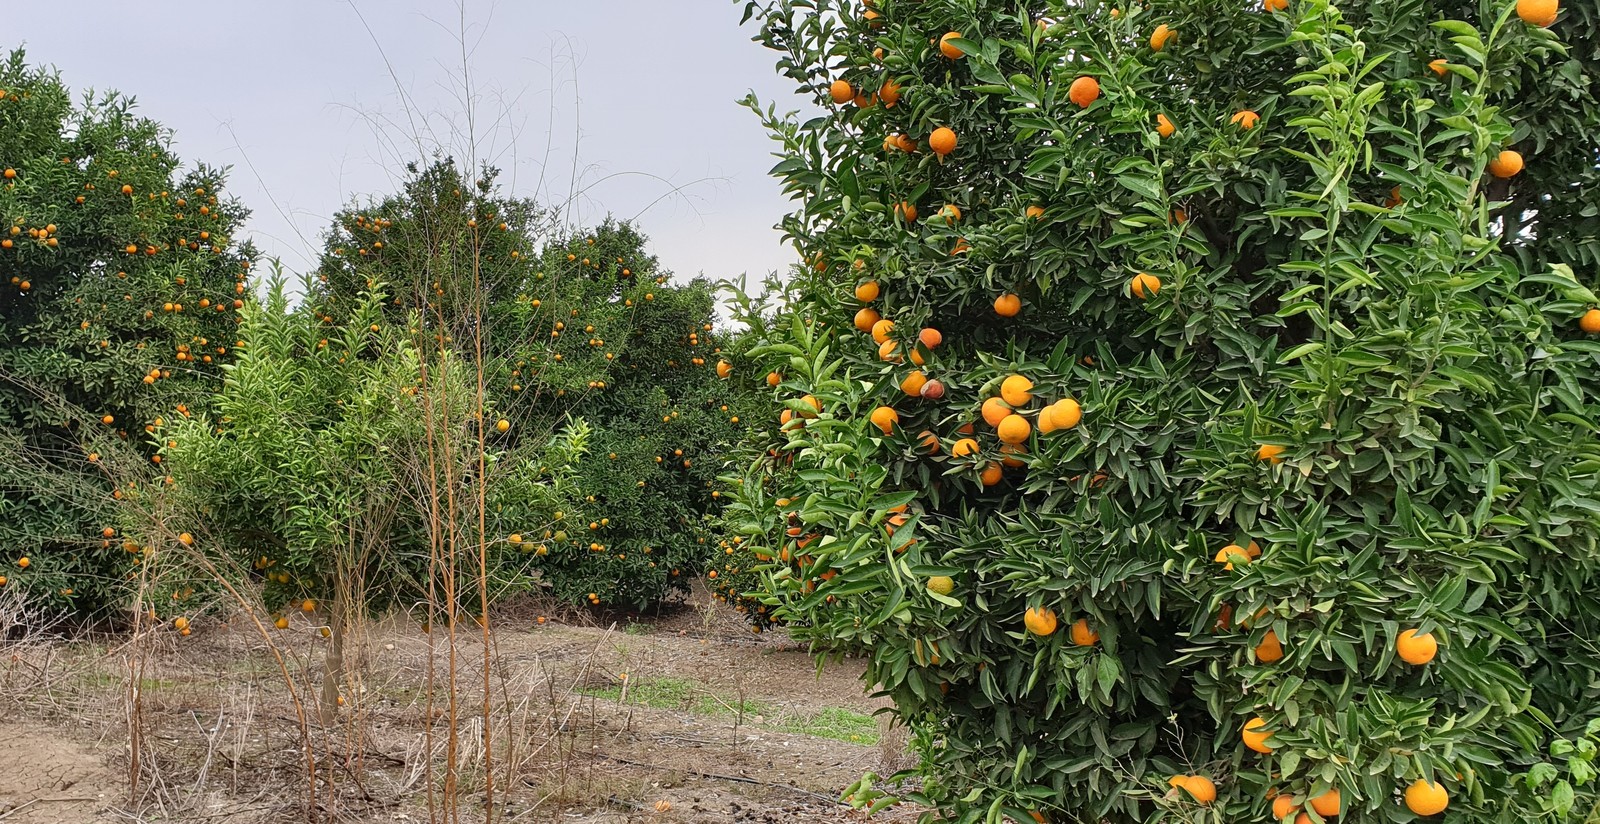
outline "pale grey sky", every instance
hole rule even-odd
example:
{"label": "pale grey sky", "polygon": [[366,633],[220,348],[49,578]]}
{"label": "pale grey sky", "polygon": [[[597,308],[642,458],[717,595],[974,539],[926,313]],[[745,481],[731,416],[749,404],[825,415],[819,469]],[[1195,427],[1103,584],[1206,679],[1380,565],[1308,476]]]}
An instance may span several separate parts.
{"label": "pale grey sky", "polygon": [[[772,228],[789,205],[767,172],[773,145],[751,113],[734,103],[751,89],[784,111],[806,105],[773,70],[773,55],[749,40],[752,30],[738,26],[741,7],[728,0],[462,0],[170,0],[67,0],[56,3],[8,3],[0,47],[26,46],[30,62],[55,66],[74,90],[114,88],[137,97],[140,112],[172,128],[183,160],[233,166],[229,188],[255,212],[247,230],[260,247],[300,272],[313,260],[329,216],[352,196],[393,191],[400,160],[415,158],[419,129],[464,157],[463,115],[461,30],[466,29],[479,155],[505,169],[502,181],[517,194],[565,202],[577,169],[576,218],[590,224],[608,213],[637,219],[663,263],[682,278],[702,273],[717,279],[785,269],[794,255]],[[429,122],[413,128],[400,92]]]}

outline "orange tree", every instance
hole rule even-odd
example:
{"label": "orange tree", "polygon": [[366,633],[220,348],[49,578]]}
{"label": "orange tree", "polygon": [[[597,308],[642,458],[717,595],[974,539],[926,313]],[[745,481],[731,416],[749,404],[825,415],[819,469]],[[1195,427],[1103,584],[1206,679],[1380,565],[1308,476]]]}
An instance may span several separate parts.
{"label": "orange tree", "polygon": [[230,243],[246,212],[235,202],[221,198],[221,172],[204,167],[183,171],[160,124],[134,115],[130,98],[110,93],[77,105],[57,74],[27,66],[21,50],[0,63],[0,319],[0,441],[9,457],[0,473],[0,585],[22,587],[40,603],[88,617],[121,605],[137,558],[114,528],[116,487],[159,477],[154,444],[146,437],[158,416],[205,407],[234,345],[237,311],[250,298],[245,280],[253,251]]}
{"label": "orange tree", "polygon": [[[715,295],[703,280],[674,286],[633,225],[609,220],[591,230],[568,230],[534,203],[502,193],[488,168],[470,182],[453,161],[443,160],[412,168],[401,193],[341,211],[330,230],[317,276],[317,313],[328,324],[338,323],[372,282],[393,283],[385,312],[395,319],[412,316],[416,345],[426,359],[447,355],[481,366],[485,398],[504,420],[507,445],[543,439],[578,420],[587,428],[583,446],[564,467],[542,463],[531,476],[510,475],[492,495],[499,534],[523,536],[519,557],[505,559],[566,601],[643,607],[684,588],[708,551],[706,519],[718,505],[713,483],[721,452],[739,425],[740,405],[754,399],[723,378],[728,371],[714,325]],[[576,500],[539,518],[522,518],[517,502],[547,474],[570,471]]]}
{"label": "orange tree", "polygon": [[742,526],[775,615],[822,649],[866,649],[868,683],[893,698],[923,752],[926,782],[914,797],[961,821],[1341,820],[1561,821],[1594,808],[1600,677],[1597,518],[1595,224],[1595,7],[1535,0],[1093,2],[759,0],[742,4],[784,72],[825,111],[805,124],[758,106],[781,148],[774,172],[801,205],[781,225],[803,256],[792,323],[772,329],[750,354],[752,371],[776,371],[779,428],[759,435],[730,517]]}

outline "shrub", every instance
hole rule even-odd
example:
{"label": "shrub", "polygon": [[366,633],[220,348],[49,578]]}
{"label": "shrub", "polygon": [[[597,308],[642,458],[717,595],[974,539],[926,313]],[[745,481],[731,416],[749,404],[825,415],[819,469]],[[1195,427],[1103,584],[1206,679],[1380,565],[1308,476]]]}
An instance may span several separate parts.
{"label": "shrub", "polygon": [[28,66],[20,49],[0,65],[0,303],[0,443],[11,457],[0,471],[0,585],[23,588],[37,604],[84,618],[105,617],[125,604],[140,552],[120,535],[103,533],[119,520],[114,496],[160,477],[152,431],[158,418],[205,408],[234,347],[237,309],[251,299],[246,279],[254,250],[231,242],[246,210],[223,196],[221,171],[203,166],[184,172],[160,124],[135,116],[131,99],[111,92],[76,105],[58,75]]}
{"label": "shrub", "polygon": [[[891,696],[921,745],[927,781],[913,797],[958,820],[1257,820],[1291,811],[1301,821],[1401,821],[1434,813],[1447,798],[1449,821],[1561,820],[1595,807],[1593,768],[1567,756],[1595,745],[1599,631],[1595,343],[1580,321],[1600,300],[1572,272],[1594,270],[1593,197],[1576,193],[1596,177],[1593,6],[1564,10],[1552,29],[1522,22],[1512,4],[1206,0],[1198,3],[1090,4],[746,2],[784,71],[827,112],[806,123],[763,111],[783,150],[775,173],[801,204],[782,224],[804,256],[793,323],[773,330],[749,357],[782,370],[783,433],[750,445],[794,461],[753,457],[729,516],[742,523],[776,615],[821,648],[865,650],[869,684]],[[1513,173],[1513,148],[1534,172]]]}
{"label": "shrub", "polygon": [[541,585],[566,602],[644,607],[683,590],[707,555],[708,520],[719,504],[713,480],[746,398],[718,375],[721,352],[712,288],[702,280],[673,286],[634,226],[609,220],[590,230],[565,230],[533,203],[501,194],[490,169],[470,184],[452,162],[443,160],[413,169],[400,194],[348,208],[335,218],[317,276],[316,303],[325,322],[339,322],[372,282],[396,281],[384,309],[391,319],[412,318],[416,347],[428,358],[447,356],[480,366],[485,399],[507,422],[508,431],[496,439],[508,447],[541,442],[579,420],[585,428],[584,449],[570,453],[573,463],[540,462],[534,478],[569,472],[575,493],[568,504],[533,519],[520,519],[518,499],[541,481],[507,477],[508,488],[494,490],[492,512],[502,534],[521,534],[530,539],[515,564],[535,572]]}

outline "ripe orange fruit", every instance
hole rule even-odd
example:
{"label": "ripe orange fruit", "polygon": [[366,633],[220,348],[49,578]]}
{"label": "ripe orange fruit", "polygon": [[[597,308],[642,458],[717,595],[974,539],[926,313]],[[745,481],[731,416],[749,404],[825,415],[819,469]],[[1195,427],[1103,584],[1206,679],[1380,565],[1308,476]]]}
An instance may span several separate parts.
{"label": "ripe orange fruit", "polygon": [[1171,28],[1165,24],[1161,24],[1156,27],[1149,40],[1149,44],[1151,49],[1158,52],[1163,50],[1171,38],[1176,35],[1176,30]]}
{"label": "ripe orange fruit", "polygon": [[899,417],[896,411],[890,407],[879,406],[870,414],[870,421],[885,435],[891,434],[892,430],[899,422]]}
{"label": "ripe orange fruit", "polygon": [[1408,663],[1419,666],[1427,664],[1436,657],[1438,646],[1437,641],[1431,633],[1417,634],[1416,629],[1409,629],[1400,633],[1396,641],[1396,651],[1398,656]]}
{"label": "ripe orange fruit", "polygon": [[1008,293],[996,298],[993,304],[994,312],[1003,317],[1014,317],[1019,313],[1022,306],[1020,298],[1014,294]]}
{"label": "ripe orange fruit", "polygon": [[1081,420],[1082,416],[1081,407],[1078,402],[1072,399],[1064,399],[1057,402],[1047,409],[1055,429],[1070,429],[1076,427]]}
{"label": "ripe orange fruit", "polygon": [[1430,62],[1428,66],[1436,75],[1443,77],[1447,75],[1448,71],[1448,60],[1441,58]]}
{"label": "ripe orange fruit", "polygon": [[881,317],[877,310],[870,308],[863,308],[855,314],[853,323],[856,328],[863,332],[871,332],[874,325],[880,321]]}
{"label": "ripe orange fruit", "polygon": [[1263,0],[1262,6],[1265,11],[1272,12],[1282,11],[1288,8],[1288,0]]}
{"label": "ripe orange fruit", "polygon": [[1001,397],[1005,402],[1013,407],[1019,407],[1027,404],[1032,398],[1031,390],[1034,385],[1028,378],[1020,375],[1011,375],[1002,381],[1001,390]]}
{"label": "ripe orange fruit", "polygon": [[798,415],[803,418],[815,418],[822,408],[821,401],[809,394],[801,397],[801,402],[810,406],[813,411],[808,412],[802,410]]}
{"label": "ripe orange fruit", "polygon": [[1235,544],[1230,544],[1220,549],[1214,557],[1214,561],[1225,564],[1224,569],[1231,571],[1235,562],[1248,565],[1252,559],[1245,549]]}
{"label": "ripe orange fruit", "polygon": [[951,456],[959,458],[979,453],[979,445],[976,440],[969,438],[963,438],[956,441],[951,450]]}
{"label": "ripe orange fruit", "polygon": [[1003,419],[997,427],[997,433],[1000,440],[1006,444],[1020,444],[1026,442],[1031,433],[1032,427],[1025,418],[1020,415],[1012,414]]}
{"label": "ripe orange fruit", "polygon": [[1256,451],[1256,457],[1260,460],[1264,460],[1269,461],[1274,464],[1281,463],[1283,459],[1279,456],[1284,452],[1285,447],[1273,444],[1261,444]]}
{"label": "ripe orange fruit", "polygon": [[1581,317],[1579,323],[1580,328],[1585,332],[1591,334],[1600,334],[1600,308],[1589,308]]}
{"label": "ripe orange fruit", "polygon": [[1299,812],[1299,807],[1295,804],[1292,796],[1288,794],[1280,794],[1273,801],[1271,810],[1273,818],[1280,821],[1294,815]]}
{"label": "ripe orange fruit", "polygon": [[1208,805],[1216,800],[1217,792],[1214,782],[1209,778],[1202,776],[1185,776],[1180,786],[1191,795],[1198,804]]}
{"label": "ripe orange fruit", "polygon": [[1099,635],[1090,628],[1086,618],[1080,618],[1070,627],[1070,637],[1075,646],[1092,646],[1099,641]]}
{"label": "ripe orange fruit", "polygon": [[1448,807],[1449,797],[1448,793],[1441,785],[1429,782],[1425,779],[1418,779],[1405,789],[1404,795],[1406,806],[1415,814],[1421,816],[1432,816],[1444,811]]}
{"label": "ripe orange fruit", "polygon": [[18,559],[17,564],[19,568],[27,569],[31,564],[31,560],[28,556],[23,556]]}
{"label": "ripe orange fruit", "polygon": [[894,327],[894,323],[892,320],[880,319],[872,325],[870,331],[874,341],[880,344],[888,341]]}
{"label": "ripe orange fruit", "polygon": [[1036,205],[1029,205],[1025,210],[1025,215],[1029,218],[1037,220],[1042,219],[1045,213],[1044,207]]}
{"label": "ripe orange fruit", "polygon": [[984,468],[980,474],[980,482],[986,488],[999,483],[1003,477],[1003,470],[1000,464],[996,463],[990,463]]}
{"label": "ripe orange fruit", "polygon": [[928,454],[935,455],[939,454],[941,448],[941,444],[937,436],[930,431],[925,430],[919,434],[919,444],[928,450]]}
{"label": "ripe orange fruit", "polygon": [[950,59],[959,59],[965,56],[965,52],[953,44],[948,41],[962,37],[961,32],[951,31],[942,36],[939,43],[939,49],[944,56]]}
{"label": "ripe orange fruit", "polygon": [[288,618],[280,616],[274,622],[274,626],[280,630],[287,629],[289,625]]}
{"label": "ripe orange fruit", "polygon": [[903,201],[895,206],[895,214],[903,219],[907,222],[913,222],[917,219],[918,211],[916,206],[907,202]]}
{"label": "ripe orange fruit", "polygon": [[1245,130],[1253,130],[1259,121],[1260,117],[1256,112],[1249,110],[1242,110],[1233,115],[1230,119],[1230,123],[1238,125]]}
{"label": "ripe orange fruit", "polygon": [[1013,416],[1013,411],[1001,398],[988,398],[981,407],[982,418],[992,427],[997,427],[1008,417]]}
{"label": "ripe orange fruit", "polygon": [[881,293],[881,289],[879,285],[876,281],[866,281],[856,286],[854,293],[857,300],[864,303],[871,302],[877,299]]}
{"label": "ripe orange fruit", "polygon": [[899,346],[898,342],[891,340],[885,340],[879,345],[878,352],[879,359],[888,362],[900,363],[903,359],[897,352]]}
{"label": "ripe orange fruit", "polygon": [[1161,281],[1158,277],[1145,273],[1140,273],[1130,280],[1130,292],[1136,297],[1143,299],[1158,293],[1162,285]]}
{"label": "ripe orange fruit", "polygon": [[856,92],[854,87],[847,81],[841,79],[833,81],[830,87],[830,97],[835,104],[842,105],[848,103],[856,97]]}
{"label": "ripe orange fruit", "polygon": [[[918,339],[921,344],[930,350],[938,347],[942,342],[942,333],[937,329],[929,327],[921,330],[918,335]],[[1595,311],[1600,315],[1600,310],[1590,310]]]}
{"label": "ripe orange fruit", "polygon": [[1266,744],[1273,734],[1271,731],[1264,731],[1260,729],[1266,726],[1265,720],[1258,717],[1252,719],[1245,724],[1241,734],[1243,742],[1250,749],[1259,753],[1270,753],[1273,749]]}
{"label": "ripe orange fruit", "polygon": [[1559,0],[1518,0],[1516,10],[1519,17],[1528,24],[1540,27],[1548,27],[1554,23],[1559,12]]}
{"label": "ripe orange fruit", "polygon": [[1157,131],[1160,136],[1164,138],[1171,137],[1176,131],[1176,127],[1168,117],[1164,114],[1157,114]]}
{"label": "ripe orange fruit", "polygon": [[317,605],[315,601],[311,599],[305,599],[300,606],[301,610],[306,613],[311,613],[315,611]]}
{"label": "ripe orange fruit", "polygon": [[782,377],[780,373],[773,371],[775,372],[769,372],[766,378],[766,382],[769,387],[776,387],[782,383]]}
{"label": "ripe orange fruit", "polygon": [[878,92],[878,97],[884,104],[886,108],[893,108],[898,102],[900,98],[901,86],[891,78],[885,82]]}
{"label": "ripe orange fruit", "polygon": [[502,433],[509,431],[510,426],[509,420],[504,419],[500,419],[496,424],[496,430]]}
{"label": "ripe orange fruit", "polygon": [[1057,617],[1053,610],[1042,607],[1031,607],[1024,613],[1024,624],[1028,631],[1038,636],[1049,636],[1056,631],[1058,624]]}
{"label": "ripe orange fruit", "polygon": [[1284,652],[1278,637],[1274,630],[1269,630],[1261,643],[1256,646],[1255,651],[1256,658],[1260,661],[1266,663],[1275,663],[1283,658]]}
{"label": "ripe orange fruit", "polygon": [[194,542],[193,536],[190,533],[184,532],[178,536],[178,540],[183,544],[187,546],[192,546]]}
{"label": "ripe orange fruit", "polygon": [[1310,803],[1313,810],[1320,816],[1324,818],[1336,817],[1340,813],[1342,800],[1340,790],[1336,787],[1330,789],[1324,794],[1311,798]]}
{"label": "ripe orange fruit", "polygon": [[943,218],[947,225],[953,224],[961,220],[962,213],[958,206],[951,204],[947,204],[939,210],[938,216]]}
{"label": "ripe orange fruit", "polygon": [[929,148],[942,157],[948,155],[956,148],[958,141],[955,132],[947,127],[938,127],[928,138]]}
{"label": "ripe orange fruit", "polygon": [[1521,172],[1525,166],[1521,154],[1512,150],[1504,150],[1491,161],[1488,167],[1491,174],[1497,178],[1506,179],[1513,177]]}
{"label": "ripe orange fruit", "polygon": [[907,395],[913,397],[920,397],[923,389],[926,385],[928,381],[924,373],[919,370],[915,370],[910,373],[901,381],[900,386],[901,390]]}
{"label": "ripe orange fruit", "polygon": [[1069,87],[1069,100],[1082,108],[1086,108],[1095,102],[1100,96],[1100,86],[1096,78],[1085,75],[1075,79]]}

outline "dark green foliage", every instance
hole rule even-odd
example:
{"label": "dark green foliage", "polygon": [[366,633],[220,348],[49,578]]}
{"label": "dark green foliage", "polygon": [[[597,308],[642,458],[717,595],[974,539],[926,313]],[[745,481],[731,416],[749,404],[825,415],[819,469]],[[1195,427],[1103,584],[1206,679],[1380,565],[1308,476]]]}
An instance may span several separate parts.
{"label": "dark green foliage", "polygon": [[[112,93],[75,103],[56,74],[27,66],[21,50],[0,63],[0,167],[15,172],[0,183],[0,259],[0,441],[9,457],[0,474],[0,574],[40,603],[92,617],[124,604],[136,554],[123,551],[123,537],[101,535],[115,521],[113,484],[137,484],[161,477],[149,464],[156,448],[146,429],[159,416],[206,407],[235,341],[236,306],[251,297],[244,285],[254,250],[230,243],[246,211],[221,193],[223,174],[204,165],[184,172],[161,125],[134,115],[131,99]],[[31,562],[24,571],[15,562],[24,555]]]}

